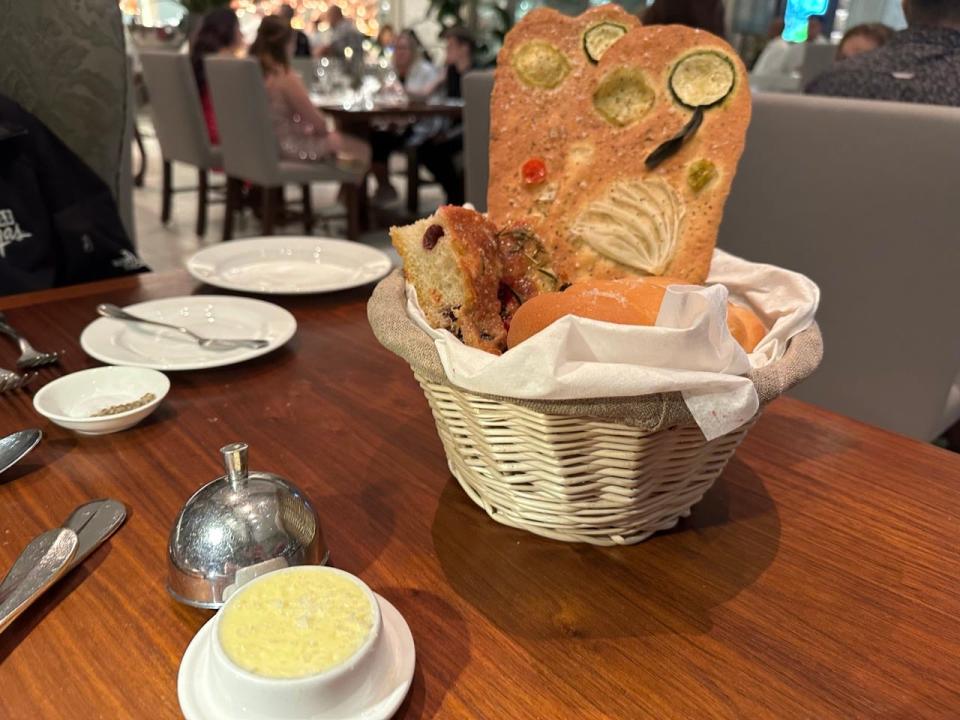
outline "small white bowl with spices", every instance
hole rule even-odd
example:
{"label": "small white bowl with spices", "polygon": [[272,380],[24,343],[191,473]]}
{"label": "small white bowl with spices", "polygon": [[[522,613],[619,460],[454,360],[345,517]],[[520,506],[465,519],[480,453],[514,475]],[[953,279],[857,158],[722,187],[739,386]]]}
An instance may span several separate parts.
{"label": "small white bowl with spices", "polygon": [[116,366],[106,366],[71,373],[47,384],[35,394],[33,404],[36,411],[57,425],[85,435],[103,435],[127,429],[139,423],[154,411],[169,391],[169,379],[159,371],[143,368]]}

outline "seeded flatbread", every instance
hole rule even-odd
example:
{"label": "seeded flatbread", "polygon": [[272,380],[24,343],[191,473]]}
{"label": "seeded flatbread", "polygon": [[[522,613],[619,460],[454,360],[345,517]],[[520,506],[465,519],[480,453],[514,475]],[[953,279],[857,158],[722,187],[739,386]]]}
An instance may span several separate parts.
{"label": "seeded flatbread", "polygon": [[[560,281],[567,284],[587,277],[612,278],[634,274],[668,275],[699,283],[706,279],[724,206],[742,150],[751,111],[747,72],[733,49],[719,37],[681,26],[641,27],[635,18],[613,5],[592,8],[575,19],[546,8],[530,12],[508,35],[498,60],[491,109],[489,216],[497,226],[524,223],[539,236],[551,256],[551,264]],[[679,149],[651,169],[644,165],[651,153],[690,123],[696,111],[703,114],[702,123]],[[605,22],[624,27],[622,36],[608,28],[589,33]],[[536,173],[530,174],[531,160],[539,160]]]}

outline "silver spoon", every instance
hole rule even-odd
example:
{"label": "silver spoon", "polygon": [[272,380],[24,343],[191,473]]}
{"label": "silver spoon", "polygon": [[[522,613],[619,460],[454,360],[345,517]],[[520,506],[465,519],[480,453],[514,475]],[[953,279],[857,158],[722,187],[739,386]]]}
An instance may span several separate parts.
{"label": "silver spoon", "polygon": [[0,585],[0,633],[4,630],[49,587],[69,569],[71,561],[77,551],[78,539],[76,534],[72,529],[58,528],[43,533],[28,544]]}
{"label": "silver spoon", "polygon": [[262,339],[212,339],[201,336],[186,328],[144,318],[131,314],[113,304],[105,303],[97,305],[97,311],[101,316],[116,319],[143,323],[175,330],[197,341],[200,346],[212,350],[227,350],[239,348],[261,349],[268,346],[269,341]]}
{"label": "silver spoon", "polygon": [[16,432],[0,439],[0,473],[4,472],[15,464],[31,451],[40,441],[43,433],[38,429],[29,429]]}

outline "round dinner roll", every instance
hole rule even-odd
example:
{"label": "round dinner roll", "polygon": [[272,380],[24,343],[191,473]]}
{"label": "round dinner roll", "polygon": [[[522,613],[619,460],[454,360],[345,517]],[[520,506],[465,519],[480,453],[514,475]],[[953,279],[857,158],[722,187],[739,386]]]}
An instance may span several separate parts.
{"label": "round dinner roll", "polygon": [[[543,293],[530,299],[520,306],[512,318],[507,339],[508,348],[512,348],[564,316],[571,315],[620,324],[655,325],[667,286],[690,283],[673,278],[649,276],[624,278],[615,280],[593,280],[576,283],[561,292]],[[751,352],[766,332],[762,322],[750,309],[728,303],[727,323],[731,334],[746,352]]]}
{"label": "round dinner roll", "polygon": [[765,337],[767,330],[763,323],[755,313],[747,308],[728,302],[727,313],[727,322],[729,330],[733,336],[746,352],[752,352],[760,341]]}

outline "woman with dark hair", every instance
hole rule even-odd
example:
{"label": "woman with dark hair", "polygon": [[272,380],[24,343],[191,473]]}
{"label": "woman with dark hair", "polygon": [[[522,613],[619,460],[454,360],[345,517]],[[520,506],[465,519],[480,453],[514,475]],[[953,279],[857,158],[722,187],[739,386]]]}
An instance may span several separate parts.
{"label": "woman with dark hair", "polygon": [[366,142],[337,132],[328,131],[326,117],[313,106],[300,75],[290,70],[290,62],[295,36],[288,22],[279,16],[267,16],[261,22],[256,39],[249,49],[249,56],[259,61],[264,77],[274,128],[282,155],[286,158],[304,161],[334,162],[338,159],[359,164],[364,168],[369,167],[370,149]]}
{"label": "woman with dark hair", "polygon": [[243,47],[243,41],[237,16],[232,9],[224,7],[215,9],[206,14],[198,31],[192,40],[190,48],[190,58],[198,89],[211,143],[220,144],[213,107],[207,85],[203,58],[208,55],[237,55]]}
{"label": "woman with dark hair", "polygon": [[642,15],[642,24],[647,25],[655,25],[678,24],[704,30],[720,37],[725,37],[725,12],[722,0],[655,0],[654,4]]}

